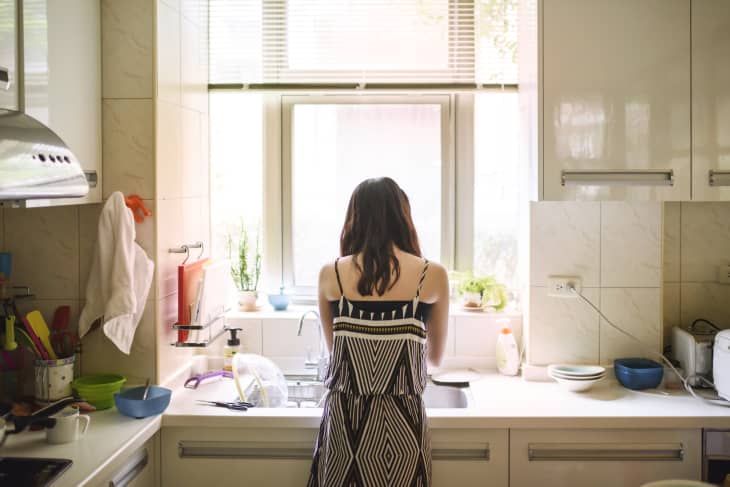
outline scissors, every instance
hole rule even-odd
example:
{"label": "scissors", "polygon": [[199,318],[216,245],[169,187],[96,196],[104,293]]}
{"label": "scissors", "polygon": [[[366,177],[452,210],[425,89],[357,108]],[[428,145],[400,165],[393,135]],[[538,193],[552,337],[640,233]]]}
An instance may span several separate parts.
{"label": "scissors", "polygon": [[237,411],[247,411],[247,409],[254,406],[252,403],[246,402],[231,402],[215,401],[197,400],[197,403],[217,407],[221,407]]}

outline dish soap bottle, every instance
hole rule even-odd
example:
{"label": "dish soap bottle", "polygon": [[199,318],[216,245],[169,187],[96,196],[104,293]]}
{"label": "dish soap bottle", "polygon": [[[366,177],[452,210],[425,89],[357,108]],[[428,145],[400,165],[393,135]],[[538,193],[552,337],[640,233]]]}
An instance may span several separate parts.
{"label": "dish soap bottle", "polygon": [[223,370],[226,371],[232,371],[233,359],[234,355],[239,352],[240,344],[240,340],[237,336],[237,332],[243,330],[240,328],[229,328],[230,337],[227,341],[226,345],[223,350],[224,363]]}
{"label": "dish soap bottle", "polygon": [[503,318],[498,321],[501,325],[500,333],[497,340],[496,353],[497,368],[501,374],[511,376],[517,375],[519,368],[519,352],[516,341],[512,333],[507,320]]}

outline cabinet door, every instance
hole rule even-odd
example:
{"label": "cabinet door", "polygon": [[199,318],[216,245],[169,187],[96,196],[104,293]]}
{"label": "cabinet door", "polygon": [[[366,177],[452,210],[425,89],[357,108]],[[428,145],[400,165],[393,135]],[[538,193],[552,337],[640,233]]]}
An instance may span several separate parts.
{"label": "cabinet door", "polygon": [[450,429],[446,430],[434,429],[431,433],[432,455],[432,487],[508,487],[508,430],[471,430]]}
{"label": "cabinet door", "polygon": [[96,171],[98,181],[85,198],[53,200],[29,201],[29,205],[47,206],[101,201],[101,53],[100,2],[85,0],[66,0],[61,2],[46,0],[23,0],[24,21],[23,30],[24,45],[25,101],[26,113],[44,123],[61,137],[74,153],[85,171]]}
{"label": "cabinet door", "polygon": [[[18,98],[16,74],[17,66],[17,4],[16,0],[11,0],[0,3],[0,68],[3,72],[0,75],[0,108],[11,110],[18,110]],[[7,82],[5,79],[7,70]]]}
{"label": "cabinet door", "polygon": [[701,430],[556,430],[510,430],[510,487],[529,487],[537,485],[544,487],[581,487],[585,486],[598,487],[636,486],[653,481],[665,479],[688,479],[699,480],[701,476]]}
{"label": "cabinet door", "polygon": [[96,483],[97,487],[156,487],[160,485],[159,459],[160,435],[156,434],[140,448],[124,458],[113,462],[115,463],[113,473],[109,476],[101,481]]}
{"label": "cabinet door", "polygon": [[726,0],[693,0],[692,5],[692,109],[693,131],[693,199],[706,201],[717,200],[730,201],[730,55],[730,3]]}
{"label": "cabinet door", "polygon": [[688,200],[690,196],[690,138],[690,0],[543,0],[542,5],[543,185],[543,200]]}

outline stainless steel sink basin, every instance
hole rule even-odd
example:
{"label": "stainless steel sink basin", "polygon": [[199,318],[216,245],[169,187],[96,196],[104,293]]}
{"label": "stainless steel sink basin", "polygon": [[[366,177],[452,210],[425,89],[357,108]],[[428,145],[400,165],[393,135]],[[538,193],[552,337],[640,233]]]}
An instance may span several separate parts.
{"label": "stainless steel sink basin", "polygon": [[[296,407],[300,408],[309,407],[321,407],[321,401],[327,391],[322,383],[310,377],[302,376],[287,376],[287,386],[289,394],[289,402],[288,407]],[[437,385],[428,383],[423,396],[426,408],[430,409],[457,408],[462,409],[468,407],[468,394],[466,389]]]}

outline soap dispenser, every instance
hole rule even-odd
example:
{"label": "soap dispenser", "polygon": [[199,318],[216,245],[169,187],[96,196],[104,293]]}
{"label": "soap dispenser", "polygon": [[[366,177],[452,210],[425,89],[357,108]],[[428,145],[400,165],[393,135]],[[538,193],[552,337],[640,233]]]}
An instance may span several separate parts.
{"label": "soap dispenser", "polygon": [[234,355],[239,352],[241,343],[240,338],[237,337],[237,332],[242,331],[242,328],[230,328],[226,330],[231,334],[223,350],[224,364],[223,371],[232,371],[233,359]]}

